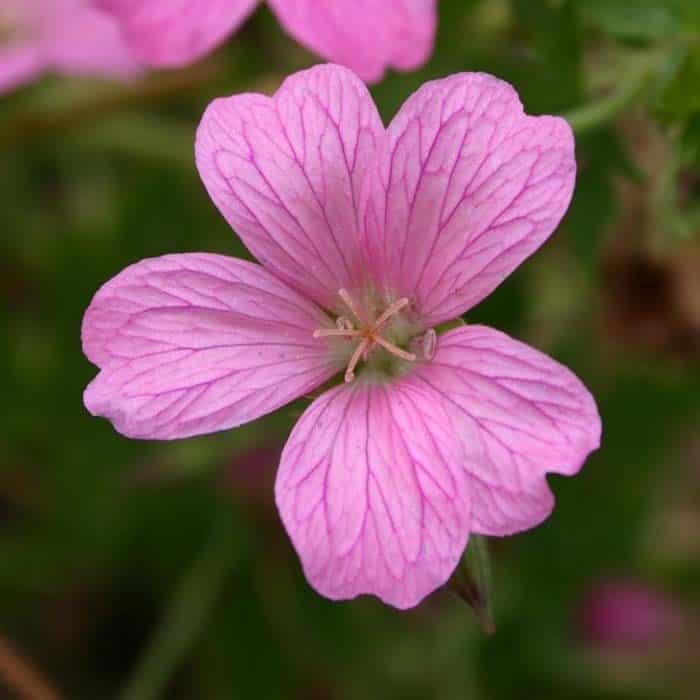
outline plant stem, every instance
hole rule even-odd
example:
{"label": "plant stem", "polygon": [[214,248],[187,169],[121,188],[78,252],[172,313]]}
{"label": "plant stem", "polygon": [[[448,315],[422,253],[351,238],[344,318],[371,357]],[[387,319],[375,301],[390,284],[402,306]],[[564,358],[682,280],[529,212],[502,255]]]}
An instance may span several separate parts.
{"label": "plant stem", "polygon": [[193,67],[171,73],[155,74],[135,82],[123,85],[108,83],[93,83],[85,81],[67,86],[62,85],[41,95],[42,101],[34,100],[25,106],[14,110],[0,122],[0,148],[13,146],[28,139],[65,130],[73,130],[84,125],[97,123],[102,118],[145,103],[159,103],[197,89],[217,76],[219,69],[215,63],[207,62]]}
{"label": "plant stem", "polygon": [[14,646],[4,637],[0,636],[0,675],[8,686],[23,700],[60,700],[60,696],[43,675],[29,660],[22,656]]}
{"label": "plant stem", "polygon": [[235,539],[231,512],[224,512],[219,517],[209,541],[200,555],[178,585],[165,611],[162,621],[148,644],[142,657],[119,696],[120,700],[153,700],[162,697],[168,682],[189,650],[194,644],[224,587],[225,582],[242,550]]}

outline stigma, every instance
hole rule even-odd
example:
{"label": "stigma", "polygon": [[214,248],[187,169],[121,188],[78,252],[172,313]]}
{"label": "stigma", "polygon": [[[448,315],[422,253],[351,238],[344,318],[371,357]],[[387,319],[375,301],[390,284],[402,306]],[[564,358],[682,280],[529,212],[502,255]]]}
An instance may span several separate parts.
{"label": "stigma", "polygon": [[349,360],[344,376],[345,382],[350,382],[354,379],[357,366],[361,360],[366,362],[370,355],[376,348],[380,347],[390,354],[405,361],[412,362],[416,361],[416,354],[400,348],[386,337],[386,330],[391,321],[410,304],[409,299],[404,297],[389,304],[378,317],[373,318],[365,311],[359,308],[347,290],[340,289],[338,294],[351,316],[339,316],[336,321],[336,328],[326,328],[314,330],[313,338],[325,338],[330,337],[345,338],[356,342],[357,344]]}

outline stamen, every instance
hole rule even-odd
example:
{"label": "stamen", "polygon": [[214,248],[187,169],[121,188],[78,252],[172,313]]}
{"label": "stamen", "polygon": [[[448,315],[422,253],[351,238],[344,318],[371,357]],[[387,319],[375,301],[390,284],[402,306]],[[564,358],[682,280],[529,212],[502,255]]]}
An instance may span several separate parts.
{"label": "stamen", "polygon": [[338,293],[341,299],[356,318],[362,325],[366,325],[365,319],[356,306],[353,300],[348,291],[343,288],[341,288]]}
{"label": "stamen", "polygon": [[373,327],[373,331],[380,329],[389,319],[398,313],[409,304],[409,299],[405,297],[394,302],[389,306],[385,310],[374,323]]}
{"label": "stamen", "polygon": [[373,341],[384,348],[391,353],[407,361],[416,361],[416,355],[403,350],[381,336],[378,335],[373,337]]}
{"label": "stamen", "polygon": [[[379,331],[386,325],[389,320],[411,304],[408,298],[399,299],[391,303],[376,320],[372,320],[372,314],[370,310],[368,319],[346,289],[341,288],[338,292],[340,298],[356,320],[358,327],[356,328],[351,318],[342,315],[336,318],[336,328],[320,328],[313,332],[313,338],[320,338],[329,337],[355,339],[359,341],[354,349],[347,366],[344,377],[345,381],[349,383],[355,378],[355,369],[361,360],[367,362],[372,351],[376,346],[380,346],[393,355],[406,361],[412,362],[416,360],[419,351],[416,347],[416,353],[404,350],[380,335]],[[429,332],[423,340],[422,347],[426,355],[431,349],[431,340]]]}
{"label": "stamen", "polygon": [[364,353],[369,348],[371,341],[366,337],[359,343],[351,357],[344,376],[345,382],[350,383],[354,378],[354,371],[360,359]]}
{"label": "stamen", "polygon": [[314,338],[331,337],[358,337],[362,335],[360,331],[353,329],[343,329],[337,328],[335,329],[320,329],[314,330],[313,335]]}

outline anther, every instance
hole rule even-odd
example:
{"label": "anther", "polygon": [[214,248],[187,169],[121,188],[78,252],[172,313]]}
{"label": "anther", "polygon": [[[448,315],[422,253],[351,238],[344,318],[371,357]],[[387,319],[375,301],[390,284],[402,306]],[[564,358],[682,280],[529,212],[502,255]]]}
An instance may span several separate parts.
{"label": "anther", "polygon": [[424,359],[428,360],[432,360],[435,355],[437,344],[437,335],[434,329],[430,328],[425,333],[422,338],[422,350]]}

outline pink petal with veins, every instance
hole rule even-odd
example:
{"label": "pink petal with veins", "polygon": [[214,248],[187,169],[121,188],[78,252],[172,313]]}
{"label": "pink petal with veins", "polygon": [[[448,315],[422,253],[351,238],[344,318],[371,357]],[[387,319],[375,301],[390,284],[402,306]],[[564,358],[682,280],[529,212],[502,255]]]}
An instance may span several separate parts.
{"label": "pink petal with veins", "polygon": [[425,63],[432,52],[437,19],[436,0],[269,0],[270,5],[287,32],[300,42],[327,60],[347,66],[368,82],[375,82],[381,79],[388,66],[409,72]]}
{"label": "pink petal with veins", "polygon": [[339,66],[323,65],[290,76],[272,98],[256,94],[245,94],[214,101],[205,112],[196,137],[196,161],[203,181],[216,205],[253,254],[270,270],[325,308],[337,307],[339,288],[355,288],[365,280],[363,252],[360,243],[362,226],[358,214],[367,191],[366,179],[375,166],[377,148],[385,134],[376,108],[364,84],[353,73]]}
{"label": "pink petal with veins", "polygon": [[407,377],[388,384],[373,384],[360,381],[328,391],[309,407],[296,425],[284,449],[276,483],[276,501],[283,521],[302,562],[307,579],[320,593],[332,599],[344,599],[367,593],[376,595],[385,602],[399,608],[410,608],[448,580],[466,546],[470,522],[470,505],[466,473],[462,467],[461,446],[439,394]]}
{"label": "pink petal with veins", "polygon": [[601,423],[593,397],[572,372],[540,352],[497,331],[483,326],[467,326],[452,330],[439,337],[433,361],[418,368],[416,376],[451,405],[456,426],[465,451],[464,466],[469,475],[472,504],[473,531],[487,535],[505,535],[534,527],[548,516],[553,506],[553,497],[545,479],[546,474],[553,472],[568,475],[578,472],[587,456],[600,445]]}
{"label": "pink petal with veins", "polygon": [[157,67],[176,67],[185,65],[198,59],[215,48],[239,27],[258,4],[260,0],[96,0],[99,5],[112,13],[120,21],[126,41],[144,62]]}
{"label": "pink petal with veins", "polygon": [[526,117],[512,87],[483,74],[464,74],[427,84],[409,99],[386,131],[364,84],[345,68],[326,64],[289,77],[273,98],[251,93],[214,101],[207,110],[197,133],[196,160],[202,179],[216,205],[264,267],[210,255],[179,255],[142,262],[126,270],[98,292],[84,319],[84,351],[102,370],[84,394],[88,409],[109,418],[125,435],[152,438],[181,437],[233,427],[272,410],[309,391],[346,366],[346,381],[315,400],[297,423],[284,450],[276,484],[276,504],[312,586],[334,600],[370,593],[399,608],[410,608],[447,581],[464,551],[470,531],[502,536],[536,526],[554,506],[546,473],[574,474],[600,442],[601,423],[593,397],[571,372],[543,354],[491,329],[475,326],[458,328],[437,337],[432,326],[460,315],[490,292],[550,235],[568,206],[576,173],[570,127],[558,117]]}
{"label": "pink petal with veins", "polygon": [[425,84],[408,99],[390,124],[381,177],[375,192],[376,199],[366,215],[366,227],[377,271],[399,295],[413,296],[426,325],[434,325],[462,314],[486,296],[552,234],[569,205],[575,180],[574,143],[570,127],[562,118],[525,116],[516,93],[509,84],[485,74],[465,73]]}
{"label": "pink petal with veins", "polygon": [[255,264],[214,254],[184,254],[145,260],[127,268],[98,291],[84,317],[82,331],[84,353],[102,370],[85,391],[84,402],[91,413],[109,418],[118,431],[129,437],[156,439],[180,438],[234,427],[268,413],[317,387],[339,370],[324,344],[312,339],[313,329],[329,323],[322,311]]}

